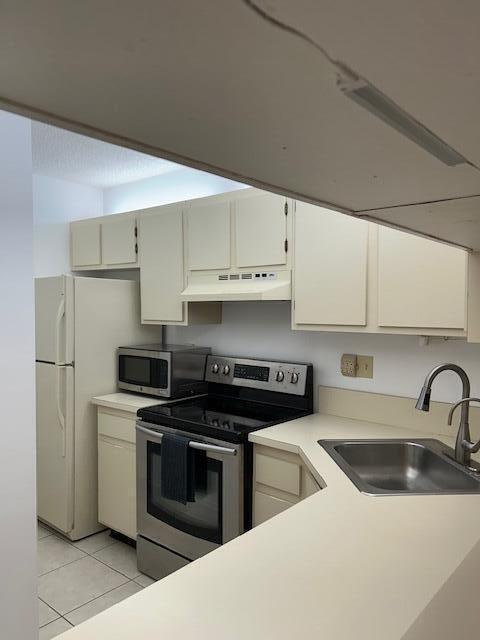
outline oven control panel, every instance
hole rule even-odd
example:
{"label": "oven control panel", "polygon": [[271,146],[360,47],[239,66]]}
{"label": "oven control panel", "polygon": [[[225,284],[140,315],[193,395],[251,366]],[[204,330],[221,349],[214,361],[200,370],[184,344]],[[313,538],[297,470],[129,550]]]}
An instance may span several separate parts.
{"label": "oven control panel", "polygon": [[308,365],[304,364],[236,358],[210,355],[207,359],[205,381],[260,389],[297,395],[305,395]]}

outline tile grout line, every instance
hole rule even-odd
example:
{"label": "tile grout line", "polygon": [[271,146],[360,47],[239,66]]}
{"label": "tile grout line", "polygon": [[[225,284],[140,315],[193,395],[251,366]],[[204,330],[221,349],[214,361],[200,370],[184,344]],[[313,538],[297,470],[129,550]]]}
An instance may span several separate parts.
{"label": "tile grout line", "polygon": [[[115,590],[116,589],[126,585],[130,582],[134,582],[134,579],[129,579],[128,581],[114,587],[110,589],[104,593],[99,595],[72,609],[62,614],[44,599],[37,595],[38,598],[45,604],[51,608],[54,612],[58,614],[59,617],[66,619],[69,624],[74,624],[70,622],[64,617],[66,616],[75,611],[76,611],[86,605],[91,603],[100,598]],[[138,586],[142,586],[135,583]],[[45,624],[41,626],[46,626]]]}
{"label": "tile grout line", "polygon": [[41,574],[37,576],[37,580],[58,570],[84,559],[89,554],[83,554],[85,555],[81,557],[66,563],[48,571]]}
{"label": "tile grout line", "polygon": [[[74,612],[89,604],[90,604],[119,588],[125,586],[129,584],[129,582],[134,582],[134,580],[132,579],[128,581],[111,589],[100,595],[69,611],[64,614],[58,614],[62,617],[69,615]],[[138,586],[142,586],[136,583],[134,583]],[[67,620],[70,624],[74,623],[69,622],[67,618]]]}
{"label": "tile grout line", "polygon": [[142,575],[140,571],[136,576],[132,578],[121,571],[109,565],[99,558],[94,555],[107,548],[116,544],[130,546],[118,540],[111,539],[109,543],[91,553],[85,551],[74,544],[73,541],[67,540],[53,532],[36,541],[38,542],[52,536],[52,535],[84,554],[83,556],[45,573],[37,577],[39,578],[59,570],[64,567],[79,561],[89,556],[98,562],[126,579],[123,583],[88,601],[69,611],[62,614],[53,607],[46,601],[36,594],[39,599],[56,613],[59,617],[38,628],[42,628],[62,618],[68,625],[76,626],[64,617],[99,599],[117,589],[132,583],[137,587],[146,588],[135,580]]}
{"label": "tile grout line", "polygon": [[[82,547],[77,546],[77,543],[82,541],[82,538],[78,541],[73,541],[67,538],[58,532],[52,532],[52,533],[39,539],[37,537],[37,542],[41,542],[47,538],[53,536],[70,546],[71,546],[88,555],[93,555],[90,553],[80,548]],[[112,541],[106,544],[105,547],[101,547],[95,551],[95,553],[105,548],[119,542],[112,538]],[[99,534],[93,534],[93,536],[88,536],[83,539],[87,539],[94,536]]]}
{"label": "tile grout line", "polygon": [[60,619],[63,619],[69,626],[70,627],[75,627],[75,625],[74,625],[70,622],[63,616],[60,616]]}
{"label": "tile grout line", "polygon": [[[112,541],[108,544],[96,550],[95,552],[91,553],[84,551],[84,553],[85,553],[91,557],[95,557],[94,554],[99,552],[110,546],[112,546],[118,542],[118,541],[115,540],[113,538]],[[75,548],[78,548],[83,551],[83,550],[78,547]]]}
{"label": "tile grout line", "polygon": [[[88,554],[86,551],[87,555],[88,555],[104,565],[122,575],[130,580],[134,580],[141,575],[141,571],[133,578],[127,575],[118,569],[115,568],[105,562],[93,554]],[[114,539],[113,543],[95,551],[95,554],[98,553],[104,549],[114,545],[115,544],[120,544],[126,547],[133,548],[129,545],[118,540]]]}
{"label": "tile grout line", "polygon": [[[130,579],[133,579],[127,576],[121,572],[111,567],[97,558],[92,554],[85,551],[77,547],[73,544],[54,534],[52,534],[60,540],[71,546],[84,555],[76,559],[61,565],[52,569],[41,574],[37,575],[37,579],[44,576],[49,574],[71,564],[83,559],[88,556],[100,562],[111,569]],[[113,545],[116,541],[99,549],[94,553],[96,553],[108,547]],[[36,542],[40,542],[44,539],[52,536],[44,536],[46,537]]]}
{"label": "tile grout line", "polygon": [[129,580],[134,580],[140,575],[142,575],[140,573],[133,578],[127,575],[118,569],[113,568],[113,567],[100,559],[92,555],[91,557],[110,569],[115,572],[128,579]]}
{"label": "tile grout line", "polygon": [[37,537],[37,542],[41,542],[41,541],[45,540],[55,534],[51,533],[49,533],[41,537]]}
{"label": "tile grout line", "polygon": [[44,627],[53,622],[54,622],[60,618],[63,617],[58,611],[42,598],[37,594],[37,598],[41,601],[51,609],[58,615],[58,617],[43,625],[39,625],[39,629]]}

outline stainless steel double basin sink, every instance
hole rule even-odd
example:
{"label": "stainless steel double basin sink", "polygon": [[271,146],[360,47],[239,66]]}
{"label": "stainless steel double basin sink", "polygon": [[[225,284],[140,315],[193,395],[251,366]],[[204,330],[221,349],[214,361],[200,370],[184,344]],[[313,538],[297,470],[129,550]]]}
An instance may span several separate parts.
{"label": "stainless steel double basin sink", "polygon": [[319,444],[323,447],[359,490],[366,494],[375,496],[390,495],[474,494],[480,493],[480,476],[454,460],[454,450],[436,439],[378,439],[376,440],[318,440]]}

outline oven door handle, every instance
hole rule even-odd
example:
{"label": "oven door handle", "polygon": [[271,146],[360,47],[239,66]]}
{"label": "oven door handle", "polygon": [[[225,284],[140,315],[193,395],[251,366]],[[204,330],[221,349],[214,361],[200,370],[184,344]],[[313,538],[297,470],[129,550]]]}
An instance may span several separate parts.
{"label": "oven door handle", "polygon": [[[188,446],[194,449],[201,450],[214,453],[230,455],[237,455],[237,450],[233,448],[219,446],[201,442],[194,441],[190,441]],[[162,440],[163,434],[159,432],[153,430],[147,429],[143,426],[137,425],[136,428],[138,431],[154,437],[159,440]]]}

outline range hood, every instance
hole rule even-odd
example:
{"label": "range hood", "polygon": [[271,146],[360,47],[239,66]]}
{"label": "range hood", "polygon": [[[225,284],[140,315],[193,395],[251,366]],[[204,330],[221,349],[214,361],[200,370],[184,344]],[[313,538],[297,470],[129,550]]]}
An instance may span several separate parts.
{"label": "range hood", "polygon": [[218,302],[231,301],[291,300],[291,270],[281,271],[259,271],[221,274],[217,273],[205,275],[190,272],[187,286],[181,295],[183,301],[197,302],[214,301]]}

